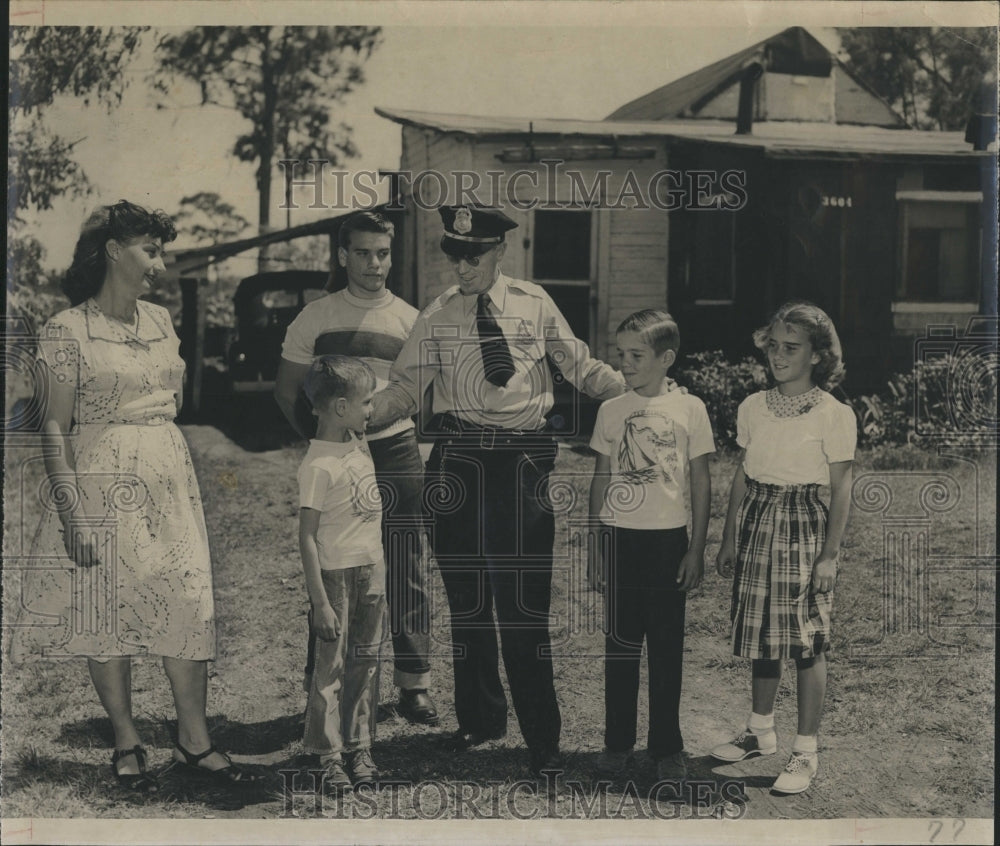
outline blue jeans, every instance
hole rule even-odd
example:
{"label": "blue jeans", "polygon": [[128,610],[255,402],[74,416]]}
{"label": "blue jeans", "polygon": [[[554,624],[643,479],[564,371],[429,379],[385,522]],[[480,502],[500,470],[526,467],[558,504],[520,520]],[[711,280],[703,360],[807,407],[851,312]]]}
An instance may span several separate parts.
{"label": "blue jeans", "polygon": [[[383,500],[382,540],[386,563],[386,595],[394,657],[394,685],[404,689],[427,689],[430,682],[430,609],[425,579],[422,540],[425,530],[422,501],[424,478],[424,465],[418,449],[415,433],[412,429],[390,437],[368,442]],[[311,632],[305,673],[311,673],[314,661],[315,637]]]}
{"label": "blue jeans", "polygon": [[315,639],[315,664],[311,677],[305,719],[304,752],[324,755],[370,748],[374,736],[378,657],[382,634],[385,604],[383,564],[322,571],[323,584],[329,601],[340,622],[340,636],[334,640]]}
{"label": "blue jeans", "polygon": [[425,531],[423,508],[424,465],[418,449],[415,433],[412,429],[389,437],[368,442],[383,500],[382,536],[387,570],[386,594],[394,656],[394,685],[406,689],[427,689],[430,681],[430,608],[425,579],[422,541]]}

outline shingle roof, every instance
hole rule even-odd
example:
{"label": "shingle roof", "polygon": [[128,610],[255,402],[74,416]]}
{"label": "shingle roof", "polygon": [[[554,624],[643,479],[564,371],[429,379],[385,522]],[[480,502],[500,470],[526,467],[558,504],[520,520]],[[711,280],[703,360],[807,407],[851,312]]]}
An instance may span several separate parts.
{"label": "shingle roof", "polygon": [[613,140],[662,139],[672,143],[700,142],[759,150],[770,156],[862,157],[873,156],[893,158],[991,155],[973,151],[961,132],[930,132],[879,127],[784,121],[756,122],[751,135],[736,135],[732,121],[686,119],[667,121],[590,121],[466,115],[377,108],[376,114],[403,125],[491,140],[507,140],[513,143],[525,143],[529,134],[536,140],[573,139],[583,137]]}
{"label": "shingle roof", "polygon": [[750,62],[759,61],[771,72],[810,76],[829,76],[835,64],[863,89],[861,96],[875,98],[884,106],[886,122],[880,125],[906,127],[905,121],[893,112],[869,86],[853,74],[851,70],[802,27],[792,27],[656,89],[619,107],[605,119],[611,121],[662,120],[697,117],[697,111],[717,94],[735,84],[743,68]]}

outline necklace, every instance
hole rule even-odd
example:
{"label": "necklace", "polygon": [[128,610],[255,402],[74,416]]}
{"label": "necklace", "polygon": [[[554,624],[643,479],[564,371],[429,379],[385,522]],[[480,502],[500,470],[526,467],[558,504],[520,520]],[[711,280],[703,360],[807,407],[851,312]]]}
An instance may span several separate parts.
{"label": "necklace", "polygon": [[770,412],[776,417],[783,418],[798,416],[807,412],[817,405],[822,398],[822,390],[817,386],[805,392],[794,396],[785,396],[776,388],[772,388],[765,393],[765,401]]}

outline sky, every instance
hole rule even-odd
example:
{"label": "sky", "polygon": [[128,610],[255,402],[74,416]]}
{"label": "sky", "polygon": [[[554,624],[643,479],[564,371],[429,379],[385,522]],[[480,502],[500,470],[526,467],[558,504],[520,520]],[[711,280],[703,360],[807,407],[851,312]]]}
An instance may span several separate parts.
{"label": "sky", "polygon": [[[350,96],[338,117],[354,128],[354,141],[362,155],[348,162],[348,169],[394,169],[399,163],[402,127],[374,114],[374,106],[438,112],[547,118],[601,119],[623,103],[801,21],[801,16],[751,13],[753,4],[721,4],[713,8],[726,14],[702,14],[700,26],[689,11],[681,21],[676,12],[693,8],[652,4],[606,4],[598,20],[570,26],[559,15],[532,19],[531,25],[517,25],[508,10],[527,8],[519,4],[502,6],[506,14],[485,15],[491,4],[476,5],[477,17],[442,16],[440,7],[427,16],[397,13],[384,28],[382,44],[364,66],[366,83]],[[167,97],[153,94],[145,78],[154,65],[150,39],[128,72],[130,84],[122,104],[110,113],[100,107],[84,108],[71,99],[57,102],[47,117],[67,138],[80,139],[75,156],[95,187],[94,194],[82,202],[65,201],[30,222],[47,251],[46,265],[58,269],[67,266],[80,224],[93,205],[125,198],[174,213],[182,197],[201,191],[216,191],[256,225],[257,205],[253,165],[236,161],[229,150],[245,122],[233,111],[198,105],[198,92],[192,84],[182,84]],[[808,31],[835,52],[840,42],[833,28],[812,23]],[[292,226],[336,212],[300,209],[291,213]],[[287,213],[278,209],[282,192],[274,190],[271,224],[284,227]],[[116,23],[144,22],[119,13]],[[546,4],[545,8],[562,10],[570,4]],[[470,7],[451,3],[445,10]],[[287,4],[281,8],[289,12],[298,4]],[[405,12],[422,6],[400,6]],[[117,12],[124,6],[105,4]]]}

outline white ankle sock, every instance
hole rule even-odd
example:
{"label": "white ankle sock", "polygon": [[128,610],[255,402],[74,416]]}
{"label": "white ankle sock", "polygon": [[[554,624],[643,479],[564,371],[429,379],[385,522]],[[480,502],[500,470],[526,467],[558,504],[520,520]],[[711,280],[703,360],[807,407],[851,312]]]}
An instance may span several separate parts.
{"label": "white ankle sock", "polygon": [[810,736],[796,735],[792,747],[792,751],[796,753],[814,755],[818,753],[817,735]]}
{"label": "white ankle sock", "polygon": [[752,712],[747,725],[754,734],[765,734],[774,731],[774,717],[773,712],[768,715],[762,715]]}

